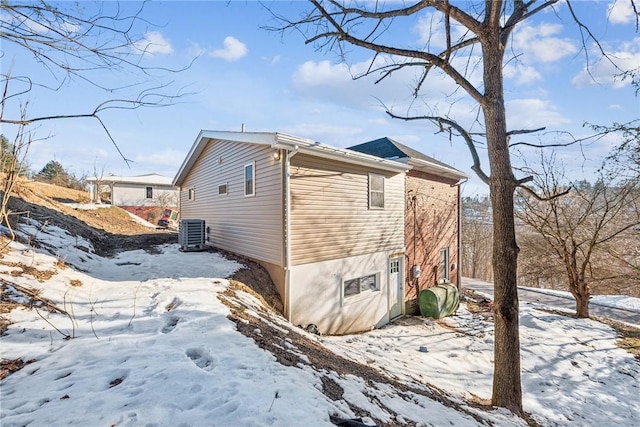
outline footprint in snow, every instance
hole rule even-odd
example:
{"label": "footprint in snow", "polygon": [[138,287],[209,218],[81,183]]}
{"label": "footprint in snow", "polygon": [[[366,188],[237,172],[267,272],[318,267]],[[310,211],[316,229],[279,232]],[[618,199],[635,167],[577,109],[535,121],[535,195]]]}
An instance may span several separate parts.
{"label": "footprint in snow", "polygon": [[186,352],[187,357],[193,361],[195,365],[202,369],[206,371],[211,371],[214,367],[213,361],[212,357],[208,354],[202,349],[194,348],[190,349],[187,349]]}
{"label": "footprint in snow", "polygon": [[170,333],[177,325],[180,319],[176,316],[170,316],[167,320],[164,326],[160,331],[164,334]]}

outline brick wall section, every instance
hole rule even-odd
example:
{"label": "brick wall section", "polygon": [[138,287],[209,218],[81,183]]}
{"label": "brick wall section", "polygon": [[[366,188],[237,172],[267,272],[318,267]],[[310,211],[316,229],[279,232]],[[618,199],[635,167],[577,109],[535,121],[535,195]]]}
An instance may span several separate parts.
{"label": "brick wall section", "polygon": [[[420,290],[433,286],[441,280],[439,269],[440,257],[440,249],[448,246],[450,255],[449,262],[449,272],[450,282],[457,285],[457,270],[459,263],[458,245],[457,234],[459,229],[458,210],[458,199],[459,186],[455,186],[457,181],[414,170],[407,173],[406,187],[405,242],[406,246],[405,297],[407,314],[417,312],[417,295]],[[412,276],[412,266],[418,264],[421,269],[421,276],[415,280]]]}

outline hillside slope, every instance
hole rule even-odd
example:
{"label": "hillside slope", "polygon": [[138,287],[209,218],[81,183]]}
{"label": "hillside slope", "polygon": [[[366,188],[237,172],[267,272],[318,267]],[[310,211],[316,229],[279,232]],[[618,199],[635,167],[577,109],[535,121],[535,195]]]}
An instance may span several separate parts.
{"label": "hillside slope", "polygon": [[10,199],[8,206],[12,214],[12,222],[14,226],[19,222],[30,218],[44,225],[51,224],[90,241],[99,255],[110,256],[120,251],[147,248],[160,244],[177,242],[177,233],[165,230],[158,230],[144,226],[131,217],[129,213],[115,206],[107,205],[95,205],[92,210],[81,206],[89,201],[87,193],[50,184],[32,181],[24,181],[19,183],[15,192],[16,196]]}

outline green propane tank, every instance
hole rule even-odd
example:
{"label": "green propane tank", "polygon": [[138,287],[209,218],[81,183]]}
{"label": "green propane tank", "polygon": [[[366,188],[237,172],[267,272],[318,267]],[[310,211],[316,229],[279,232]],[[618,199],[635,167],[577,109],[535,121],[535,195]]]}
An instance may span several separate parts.
{"label": "green propane tank", "polygon": [[456,286],[450,283],[444,283],[422,290],[419,295],[419,304],[420,312],[423,317],[429,317],[437,319],[455,314],[459,306],[460,299],[458,290]]}

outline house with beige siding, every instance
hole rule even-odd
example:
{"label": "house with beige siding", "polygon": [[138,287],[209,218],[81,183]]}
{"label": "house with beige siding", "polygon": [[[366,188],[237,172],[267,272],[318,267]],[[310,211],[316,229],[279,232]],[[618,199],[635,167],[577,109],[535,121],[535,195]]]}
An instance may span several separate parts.
{"label": "house with beige siding", "polygon": [[460,288],[461,284],[459,261],[460,257],[461,191],[460,184],[468,178],[465,173],[389,138],[382,138],[354,146],[348,149],[404,163],[411,168],[405,176],[405,256],[404,289],[405,313],[410,314],[419,312],[417,302],[419,291],[440,283],[453,283]]}
{"label": "house with beige siding", "polygon": [[342,334],[367,330],[384,325],[405,312],[407,253],[406,230],[406,195],[407,175],[414,165],[348,149],[336,148],[307,139],[280,133],[205,131],[200,132],[173,181],[180,189],[180,207],[182,218],[205,220],[206,244],[244,256],[259,262],[269,273],[280,293],[288,320],[301,325],[315,324],[324,334]]}
{"label": "house with beige siding", "polygon": [[205,219],[206,244],[245,256],[259,262],[269,272],[282,298],[287,318],[294,324],[315,324],[322,333],[339,334],[367,330],[380,326],[403,313],[404,216],[404,189],[407,165],[365,154],[328,146],[311,140],[279,133],[201,131],[173,181],[180,189],[180,207],[182,219]]}

